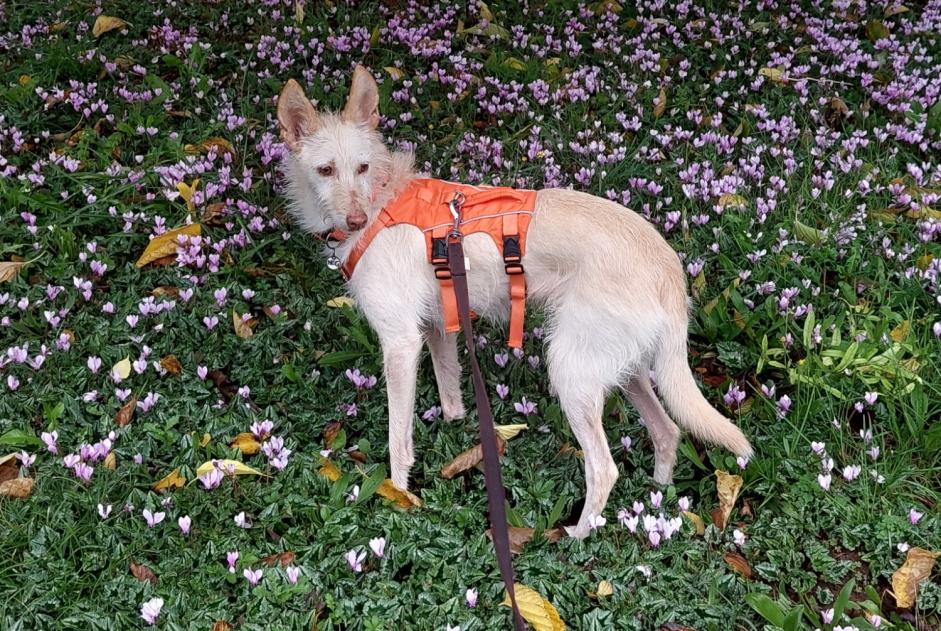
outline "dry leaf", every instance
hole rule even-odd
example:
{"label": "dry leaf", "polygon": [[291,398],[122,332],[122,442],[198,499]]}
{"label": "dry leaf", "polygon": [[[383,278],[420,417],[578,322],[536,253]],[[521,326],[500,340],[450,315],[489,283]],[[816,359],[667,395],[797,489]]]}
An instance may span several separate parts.
{"label": "dry leaf", "polygon": [[[511,553],[518,554],[522,552],[525,546],[532,538],[535,531],[531,528],[508,526],[508,536]],[[561,539],[563,532],[561,528],[554,528],[543,531],[543,537],[551,543],[557,542]],[[493,537],[492,530],[488,528],[485,532],[486,536],[492,540]]]}
{"label": "dry leaf", "polygon": [[199,447],[203,448],[207,446],[211,440],[211,435],[207,432],[205,432],[202,437],[199,443]]}
{"label": "dry leaf", "polygon": [[96,19],[92,29],[92,33],[95,38],[99,37],[103,34],[112,30],[118,29],[122,29],[128,25],[127,22],[120,18],[104,15],[99,15]]}
{"label": "dry leaf", "polygon": [[377,490],[377,494],[385,498],[393,501],[400,507],[406,509],[414,507],[420,507],[422,504],[419,498],[407,490],[400,489],[394,485],[390,479],[386,479]]}
{"label": "dry leaf", "polygon": [[327,424],[324,431],[324,439],[327,448],[332,449],[333,443],[343,426],[342,421],[335,421]]}
{"label": "dry leaf", "polygon": [[783,71],[779,68],[763,67],[758,72],[759,76],[763,76],[768,78],[776,82],[781,82],[783,79]]}
{"label": "dry leaf", "polygon": [[661,86],[657,99],[657,103],[654,107],[653,112],[656,119],[660,118],[665,111],[667,103],[667,96],[666,91],[664,86]]}
{"label": "dry leaf", "polygon": [[23,499],[27,498],[31,495],[34,481],[32,478],[24,477],[22,478],[17,478],[0,483],[0,497]]}
{"label": "dry leaf", "polygon": [[494,428],[498,436],[504,440],[508,440],[516,436],[519,432],[528,428],[528,424],[512,424],[508,425],[495,425]]}
{"label": "dry leaf", "polygon": [[704,522],[701,517],[697,514],[685,511],[681,514],[685,517],[694,525],[695,529],[695,534],[700,536],[704,535],[705,526]]}
{"label": "dry leaf", "polygon": [[117,425],[122,427],[128,425],[131,421],[136,410],[137,398],[136,396],[132,396],[120,409],[116,415],[114,420]]}
{"label": "dry leaf", "polygon": [[243,455],[253,455],[258,453],[261,448],[261,444],[257,441],[252,433],[248,432],[239,433],[230,443],[230,446],[239,449]]}
{"label": "dry leaf", "polygon": [[658,631],[697,631],[691,627],[673,622],[669,622],[665,623],[659,627]]}
{"label": "dry leaf", "polygon": [[20,269],[25,265],[25,261],[5,261],[0,263],[0,283],[12,281],[17,275]]}
{"label": "dry leaf", "polygon": [[724,194],[719,197],[718,204],[721,207],[725,208],[729,207],[734,208],[745,208],[747,204],[747,200],[743,196],[736,194]]}
{"label": "dry leaf", "polygon": [[[541,597],[538,592],[529,587],[515,582],[514,587],[516,602],[521,615],[532,627],[536,631],[563,631],[567,628],[554,606],[549,602]],[[509,595],[500,604],[509,607],[511,606]]]}
{"label": "dry leaf", "polygon": [[111,451],[104,459],[103,464],[105,468],[111,470],[115,470],[117,465],[116,459],[115,452]]}
{"label": "dry leaf", "polygon": [[253,322],[251,319],[247,321],[243,320],[241,315],[233,309],[232,314],[233,327],[237,336],[243,339],[247,339],[253,336],[253,332],[250,323]]}
{"label": "dry leaf", "polygon": [[188,210],[191,213],[196,209],[193,200],[193,196],[198,187],[200,180],[197,178],[192,181],[192,184],[189,185],[182,181],[177,183],[176,187],[181,197],[185,202]]}
{"label": "dry leaf", "polygon": [[716,486],[719,499],[719,507],[711,512],[712,518],[715,525],[721,530],[725,528],[743,483],[742,476],[731,474],[721,470],[716,470],[717,481]]}
{"label": "dry leaf", "polygon": [[327,307],[336,308],[347,307],[351,307],[351,308],[355,306],[355,302],[352,298],[345,296],[341,296],[329,300],[325,303]]}
{"label": "dry leaf", "polygon": [[909,11],[907,7],[903,5],[894,5],[887,8],[884,13],[884,17],[889,17]]}
{"label": "dry leaf", "polygon": [[210,137],[205,140],[195,144],[188,144],[184,145],[184,150],[188,153],[207,153],[211,149],[215,148],[217,155],[230,154],[235,155],[235,150],[231,143],[223,137]]}
{"label": "dry leaf", "polygon": [[173,488],[180,488],[184,486],[187,480],[180,475],[180,468],[176,468],[171,473],[161,480],[155,483],[152,487],[154,491],[158,491],[167,490]]}
{"label": "dry leaf", "polygon": [[232,631],[233,627],[226,621],[222,620],[217,620],[214,624],[211,629],[211,631]]}
{"label": "dry leaf", "polygon": [[[482,446],[478,444],[473,447],[463,452],[457,456],[449,463],[442,467],[440,475],[446,479],[451,479],[460,474],[474,467],[483,460]],[[498,436],[497,439],[498,452],[501,457],[505,452],[506,442]]]}
{"label": "dry leaf", "polygon": [[110,371],[112,375],[117,374],[122,380],[126,379],[130,376],[131,368],[131,363],[128,356],[125,359],[121,360],[114,365]]}
{"label": "dry leaf", "polygon": [[289,567],[294,561],[295,557],[295,553],[291,551],[285,551],[283,552],[270,555],[261,559],[263,563],[269,567],[277,566],[279,564],[283,567]]}
{"label": "dry leaf", "polygon": [[182,371],[182,367],[178,359],[175,355],[169,355],[159,360],[160,365],[169,373],[173,375],[179,375]]}
{"label": "dry leaf", "polygon": [[17,478],[19,474],[19,467],[16,458],[16,454],[13,453],[0,458],[0,483]]}
{"label": "dry leaf", "polygon": [[131,562],[130,565],[130,571],[137,580],[141,582],[148,582],[155,586],[158,579],[154,572],[148,567],[144,565]]}
{"label": "dry leaf", "polygon": [[153,289],[150,293],[155,297],[161,298],[164,297],[179,298],[180,294],[180,290],[178,287],[170,286],[160,286]]}
{"label": "dry leaf", "polygon": [[915,605],[919,583],[930,576],[937,558],[941,553],[927,550],[917,547],[913,547],[908,550],[906,561],[892,576],[892,589],[898,608],[907,609]]}
{"label": "dry leaf", "polygon": [[597,597],[605,597],[613,595],[613,586],[611,582],[607,580],[601,580],[598,585],[596,593]]}
{"label": "dry leaf", "polygon": [[397,81],[402,79],[406,76],[404,71],[396,67],[392,66],[382,68],[389,74],[393,81]]}
{"label": "dry leaf", "polygon": [[202,224],[206,224],[213,225],[211,224],[222,223],[218,219],[223,216],[223,212],[226,206],[225,203],[220,202],[216,202],[208,205],[204,210],[200,221]]}
{"label": "dry leaf", "polygon": [[235,475],[253,475],[266,476],[262,472],[243,463],[244,462],[228,459],[208,461],[200,465],[196,471],[197,476],[201,476],[213,470],[218,463],[218,468],[226,474]]}
{"label": "dry leaf", "polygon": [[752,578],[752,571],[746,559],[741,555],[735,552],[729,552],[724,555],[724,559],[731,569],[747,579]]}
{"label": "dry leaf", "polygon": [[333,462],[326,458],[322,457],[320,462],[321,462],[319,473],[331,481],[334,482],[339,479],[342,475],[341,471],[336,466]]}
{"label": "dry leaf", "polygon": [[181,227],[175,228],[153,238],[148,244],[141,256],[135,264],[139,268],[156,261],[165,257],[172,256],[175,260],[178,244],[177,239],[180,235],[191,236],[199,236],[201,233],[201,226],[198,222]]}
{"label": "dry leaf", "polygon": [[909,320],[904,320],[903,322],[893,329],[890,334],[891,339],[897,343],[901,343],[906,340],[911,330],[911,324]]}

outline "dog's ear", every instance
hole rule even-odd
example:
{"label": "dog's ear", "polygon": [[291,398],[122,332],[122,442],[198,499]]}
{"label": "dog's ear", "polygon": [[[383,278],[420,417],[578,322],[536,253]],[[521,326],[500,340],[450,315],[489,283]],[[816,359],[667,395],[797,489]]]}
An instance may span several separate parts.
{"label": "dog's ear", "polygon": [[281,130],[281,137],[291,150],[296,150],[302,138],[314,133],[320,125],[320,117],[300,86],[295,80],[291,79],[285,85],[279,96],[277,115]]}
{"label": "dog's ear", "polygon": [[367,125],[374,130],[379,122],[378,103],[379,105],[378,87],[370,72],[361,65],[357,65],[354,71],[348,100],[342,112],[342,118],[348,122]]}

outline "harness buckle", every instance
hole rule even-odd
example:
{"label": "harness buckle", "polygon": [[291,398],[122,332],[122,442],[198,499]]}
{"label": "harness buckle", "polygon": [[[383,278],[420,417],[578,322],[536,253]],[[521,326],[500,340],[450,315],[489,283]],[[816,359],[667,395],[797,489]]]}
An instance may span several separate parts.
{"label": "harness buckle", "polygon": [[452,229],[449,235],[450,238],[459,239],[461,238],[460,226],[462,217],[462,206],[466,199],[464,193],[460,191],[456,191],[454,196],[448,204],[453,220],[453,224]]}
{"label": "harness buckle", "polygon": [[505,273],[510,276],[522,275],[525,271],[523,265],[517,262],[505,262]]}
{"label": "harness buckle", "polygon": [[434,275],[437,280],[450,280],[452,276],[451,272],[446,263],[445,265],[441,266],[436,265],[434,268]]}

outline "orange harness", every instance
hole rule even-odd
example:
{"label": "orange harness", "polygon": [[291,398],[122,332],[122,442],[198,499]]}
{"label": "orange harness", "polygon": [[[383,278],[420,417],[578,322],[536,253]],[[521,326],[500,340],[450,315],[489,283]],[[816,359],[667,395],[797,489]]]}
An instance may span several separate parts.
{"label": "orange harness", "polygon": [[[459,315],[452,277],[448,265],[448,235],[456,227],[465,235],[481,232],[490,235],[503,258],[510,290],[509,347],[521,348],[524,328],[526,285],[521,259],[525,254],[526,235],[535,205],[536,192],[505,187],[477,187],[433,179],[416,179],[411,182],[401,194],[384,208],[355,245],[341,270],[348,280],[363,254],[377,234],[384,228],[399,224],[418,226],[425,236],[428,259],[440,284],[446,333],[460,331]],[[459,224],[455,226],[450,205],[457,194],[463,194]]]}

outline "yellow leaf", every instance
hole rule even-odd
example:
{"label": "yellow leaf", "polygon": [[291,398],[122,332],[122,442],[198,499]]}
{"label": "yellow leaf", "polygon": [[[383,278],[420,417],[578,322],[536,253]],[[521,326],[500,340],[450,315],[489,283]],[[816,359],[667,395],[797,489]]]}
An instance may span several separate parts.
{"label": "yellow leaf", "polygon": [[773,81],[778,82],[782,81],[783,77],[783,71],[779,68],[763,67],[758,72],[759,76],[763,76],[768,78]]}
{"label": "yellow leaf", "polygon": [[351,307],[351,308],[355,306],[355,302],[352,298],[345,296],[341,296],[328,300],[325,304],[329,307],[334,308]]}
{"label": "yellow leaf", "polygon": [[201,226],[197,223],[196,223],[172,229],[152,239],[147,246],[135,265],[139,268],[144,266],[158,259],[171,255],[175,255],[178,245],[177,239],[179,235],[194,236],[199,236],[201,233]]}
{"label": "yellow leaf", "polygon": [[253,434],[249,432],[239,433],[231,442],[230,446],[234,447],[240,450],[243,455],[253,455],[258,453],[261,448],[261,444],[255,439]]}
{"label": "yellow leaf", "polygon": [[504,440],[508,440],[516,436],[519,432],[528,428],[528,424],[512,424],[508,425],[495,425],[495,430],[497,435]]}
{"label": "yellow leaf", "polygon": [[304,4],[296,0],[295,0],[295,21],[299,24],[303,23],[305,16]]}
{"label": "yellow leaf", "polygon": [[[532,627],[536,631],[563,631],[567,628],[554,606],[533,589],[520,583],[515,583],[514,588],[517,605],[522,616]],[[510,607],[511,605],[508,593],[501,605]]]}
{"label": "yellow leaf", "polygon": [[805,243],[812,245],[818,245],[824,242],[825,238],[825,232],[803,223],[795,219],[794,224],[794,232],[796,237]]}
{"label": "yellow leaf", "polygon": [[[188,153],[207,153],[214,148],[218,156],[226,153],[234,155],[235,151],[233,146],[227,139],[220,137],[210,137],[205,140],[195,144],[188,144],[184,146],[184,150]],[[190,195],[197,187],[199,179],[195,179],[191,187],[188,187]],[[177,187],[183,197],[183,191],[179,189],[181,185],[187,186],[181,182]],[[189,200],[184,195],[184,199]]]}
{"label": "yellow leaf", "polygon": [[517,58],[513,57],[510,57],[503,61],[503,65],[513,70],[521,71],[526,69],[526,64]]}
{"label": "yellow leaf", "polygon": [[103,463],[105,468],[111,470],[115,470],[117,465],[115,453],[111,450],[105,458]]}
{"label": "yellow leaf", "polygon": [[613,586],[611,582],[607,580],[601,580],[598,585],[596,593],[598,597],[605,597],[613,595]]}
{"label": "yellow leaf", "polygon": [[[186,203],[188,209],[191,213],[195,207],[192,198],[199,185],[199,179],[197,178],[193,180],[192,185],[188,185],[184,182],[179,182],[176,187],[179,192],[181,197]],[[219,139],[227,144],[229,143],[223,139]]]}
{"label": "yellow leaf", "polygon": [[99,37],[103,34],[112,30],[121,29],[128,25],[127,22],[120,18],[104,15],[99,15],[96,20],[93,26],[92,33],[95,38]]}
{"label": "yellow leaf", "polygon": [[719,507],[712,512],[713,523],[721,530],[725,528],[744,481],[741,476],[727,473],[721,470],[716,470],[715,474],[717,478],[716,486],[719,499]]}
{"label": "yellow leaf", "polygon": [[893,329],[890,333],[891,339],[897,343],[903,343],[907,338],[911,329],[911,325],[909,320],[904,320],[903,322]]}
{"label": "yellow leaf", "polygon": [[695,529],[695,533],[700,536],[704,535],[705,525],[701,517],[693,512],[685,511],[681,514],[690,521],[694,525]]}
{"label": "yellow leaf", "polygon": [[34,481],[32,478],[25,477],[8,480],[0,484],[0,497],[23,499],[27,498],[31,495]]}
{"label": "yellow leaf", "polygon": [[719,197],[718,205],[724,208],[728,207],[743,208],[747,205],[747,201],[743,196],[736,194],[724,194]]}
{"label": "yellow leaf", "polygon": [[243,463],[244,462],[228,459],[223,460],[209,461],[203,463],[196,470],[197,476],[201,476],[213,470],[216,466],[213,462],[217,463],[219,468],[223,473],[231,475],[255,475],[264,476],[265,474],[260,471]]}
{"label": "yellow leaf", "polygon": [[667,102],[667,96],[665,86],[661,86],[653,112],[656,120],[665,112]]}
{"label": "yellow leaf", "polygon": [[321,465],[319,473],[331,481],[334,482],[339,479],[342,475],[341,471],[336,466],[333,462],[323,456],[320,461]]}
{"label": "yellow leaf", "polygon": [[8,261],[4,262],[0,262],[0,283],[12,281],[17,275],[20,269],[25,265],[25,261]]}
{"label": "yellow leaf", "polygon": [[406,76],[404,71],[396,67],[392,66],[388,66],[383,68],[395,82],[402,79]]}
{"label": "yellow leaf", "polygon": [[892,588],[898,607],[904,609],[911,608],[916,602],[917,592],[919,583],[930,576],[937,558],[941,553],[927,550],[917,547],[909,548],[905,563],[892,576]]}
{"label": "yellow leaf", "polygon": [[176,468],[171,473],[161,480],[157,482],[152,486],[153,490],[158,491],[174,488],[180,488],[184,486],[186,482],[186,479],[180,475],[180,468]]}
{"label": "yellow leaf", "polygon": [[371,47],[375,48],[379,44],[381,36],[381,27],[378,25],[376,25],[371,33],[369,42]]}
{"label": "yellow leaf", "polygon": [[406,509],[414,507],[420,507],[422,504],[420,499],[409,491],[401,489],[395,486],[390,479],[385,479],[377,490],[377,494],[385,498],[393,501],[400,507]]}
{"label": "yellow leaf", "polygon": [[494,22],[494,16],[488,5],[483,2],[479,2],[479,9],[481,17],[489,22]]}
{"label": "yellow leaf", "polygon": [[208,433],[204,433],[202,438],[199,443],[199,447],[203,448],[207,446],[211,440],[211,435],[207,432]]}
{"label": "yellow leaf", "polygon": [[887,8],[884,13],[885,17],[889,17],[909,11],[907,7],[903,5],[894,5]]}
{"label": "yellow leaf", "polygon": [[233,309],[232,316],[233,326],[237,336],[243,339],[249,339],[254,334],[250,325],[251,320],[247,321],[243,320],[241,315]]}
{"label": "yellow leaf", "polygon": [[111,370],[111,374],[115,374],[122,379],[126,379],[130,376],[131,368],[131,363],[128,356],[115,364]]}

